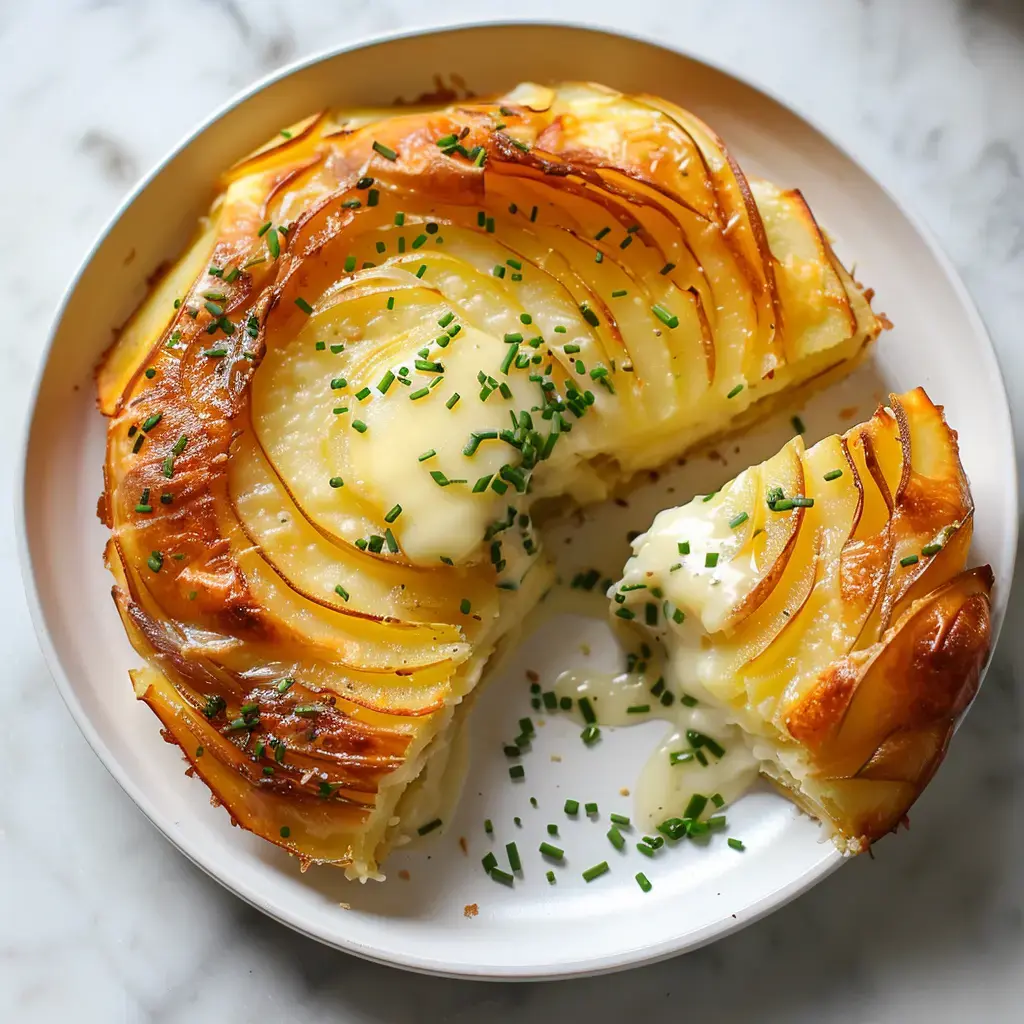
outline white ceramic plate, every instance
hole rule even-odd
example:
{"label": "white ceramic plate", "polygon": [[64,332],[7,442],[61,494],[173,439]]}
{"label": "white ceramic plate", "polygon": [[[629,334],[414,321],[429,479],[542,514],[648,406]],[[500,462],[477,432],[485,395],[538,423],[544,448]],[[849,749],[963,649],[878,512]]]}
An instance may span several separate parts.
{"label": "white ceramic plate", "polygon": [[[1012,572],[1017,518],[1013,444],[1005,394],[990,343],[967,294],[934,244],[870,176],[817,130],[759,91],[705,64],[646,42],[573,26],[490,25],[395,38],[320,57],[273,77],[230,104],[181,145],[127,201],[87,259],[57,316],[26,440],[22,550],[30,603],[46,655],[72,713],[107,768],[166,836],[213,877],[276,919],[327,943],[371,959],[427,972],[484,978],[569,976],[616,969],[689,950],[758,918],[811,886],[841,862],[814,824],[768,790],[751,793],[729,812],[729,833],[745,840],[747,852],[739,855],[719,837],[705,846],[689,843],[655,860],[614,852],[605,837],[609,811],[631,809],[619,789],[631,786],[661,727],[654,723],[607,733],[597,748],[584,749],[576,725],[555,715],[546,724],[528,760],[526,785],[511,785],[500,745],[529,707],[526,668],[549,680],[563,668],[615,661],[601,604],[552,617],[519,647],[489,685],[473,712],[470,777],[457,816],[445,830],[388,861],[389,882],[360,886],[325,868],[301,874],[294,859],[229,824],[226,813],[211,807],[205,787],[185,777],[177,750],[160,739],[156,718],[132,697],[126,670],[136,662],[109,597],[111,581],[100,562],[105,532],[97,520],[105,424],[95,409],[92,371],[111,334],[143,296],[147,275],[179,250],[209,202],[216,173],[281,127],[320,107],[389,102],[431,89],[435,72],[457,72],[476,93],[496,92],[522,80],[593,79],[628,90],[656,92],[699,113],[724,137],[746,170],[801,189],[836,240],[841,257],[878,290],[876,303],[898,326],[882,338],[873,361],[848,382],[800,410],[813,439],[865,418],[888,391],[924,385],[958,431],[977,506],[973,561],[990,561],[996,572],[995,620],[1001,621]],[[791,433],[785,417],[720,450],[725,461],[701,458],[637,492],[628,508],[606,507],[547,538],[567,575],[591,564],[614,576],[626,557],[625,530],[643,528],[656,510],[713,487],[748,464],[770,455]],[[515,839],[524,855],[525,877],[512,891],[487,879],[478,862],[487,849]],[[551,887],[536,850],[548,822],[557,822],[571,861]],[[566,797],[599,802],[601,821],[567,820],[561,808]],[[607,858],[613,870],[591,885],[582,882],[581,869]],[[645,896],[633,879],[645,870],[655,887]],[[495,837],[484,836],[483,818],[495,821]]]}

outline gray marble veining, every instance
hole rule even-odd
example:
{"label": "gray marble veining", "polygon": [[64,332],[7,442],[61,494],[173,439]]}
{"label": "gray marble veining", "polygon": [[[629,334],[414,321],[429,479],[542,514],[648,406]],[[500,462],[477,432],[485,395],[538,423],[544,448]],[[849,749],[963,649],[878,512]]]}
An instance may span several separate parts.
{"label": "gray marble veining", "polygon": [[[1024,870],[1024,757],[1021,676],[1024,665],[1019,586],[986,684],[936,781],[914,811],[911,832],[851,864],[781,912],[716,945],[659,965],[587,982],[516,985],[473,984],[403,975],[323,948],[262,917],[205,877],[161,838],[102,768],[69,718],[43,666],[24,608],[8,502],[0,505],[0,618],[6,669],[0,693],[0,737],[10,779],[0,796],[0,1006],[14,1021],[252,1021],[509,1022],[530,1017],[601,1022],[666,1013],[698,1020],[856,1023],[1024,1020]],[[31,377],[58,296],[90,242],[132,183],[204,114],[258,76],[300,55],[376,32],[431,23],[555,14],[543,0],[480,2],[275,3],[203,0],[72,3],[0,5],[0,48],[6,56],[0,99],[7,145],[0,166],[0,193],[9,197],[0,250],[0,302],[5,326],[0,347],[0,471],[10,480]],[[1024,422],[1024,3],[1015,0],[685,0],[562,0],[556,14],[638,32],[681,46],[761,83],[809,116],[853,151],[930,225],[964,275],[995,338],[1019,426]]]}

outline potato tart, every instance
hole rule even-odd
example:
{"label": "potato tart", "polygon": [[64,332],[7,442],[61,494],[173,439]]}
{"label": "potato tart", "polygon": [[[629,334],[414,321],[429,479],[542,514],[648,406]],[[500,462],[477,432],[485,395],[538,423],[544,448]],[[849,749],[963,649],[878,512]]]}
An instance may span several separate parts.
{"label": "potato tart", "polygon": [[435,108],[320,113],[290,127],[227,172],[191,246],[157,284],[98,369],[100,409],[110,418],[101,513],[112,534],[107,550],[117,608],[146,667],[132,673],[136,691],[236,823],[308,861],[338,864],[353,877],[373,877],[390,846],[424,824],[425,790],[435,784],[486,664],[552,582],[535,527],[558,508],[600,500],[635,474],[766,413],[781,399],[850,370],[884,324],[839,262],[799,193],[747,178],[716,135],[694,115],[654,96],[628,96],[596,85],[568,83],[554,88],[525,84],[502,97]]}
{"label": "potato tart", "polygon": [[706,768],[723,763],[738,744],[737,770],[749,761],[802,807],[829,826],[841,847],[856,853],[900,823],[941,762],[959,717],[974,696],[990,644],[990,595],[994,576],[988,566],[965,570],[974,508],[953,432],[921,388],[891,399],[866,423],[806,448],[798,435],[774,457],[741,473],[719,491],[658,515],[647,533],[637,538],[622,580],[611,589],[616,618],[657,637],[665,651],[667,683],[719,718],[721,726],[687,731],[689,785],[694,793],[703,788],[700,762],[689,760],[699,749]]}

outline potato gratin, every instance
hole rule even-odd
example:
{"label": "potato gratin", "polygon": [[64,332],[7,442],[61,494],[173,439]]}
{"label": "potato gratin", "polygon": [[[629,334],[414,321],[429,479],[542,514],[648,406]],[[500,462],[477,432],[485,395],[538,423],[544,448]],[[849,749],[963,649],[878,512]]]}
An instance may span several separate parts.
{"label": "potato gratin", "polygon": [[[308,861],[338,864],[354,877],[372,877],[393,842],[421,826],[422,790],[436,781],[488,659],[551,584],[535,526],[554,509],[602,499],[631,476],[761,416],[782,399],[852,368],[883,325],[834,254],[799,193],[746,178],[712,131],[692,114],[653,96],[628,96],[594,85],[568,84],[552,89],[524,84],[500,99],[424,109],[319,114],[293,126],[228,171],[192,245],[154,287],[98,370],[100,407],[110,417],[102,515],[112,532],[106,554],[123,623],[147,666],[133,673],[134,687],[236,823]],[[895,438],[878,425],[877,491],[854,485],[859,448],[849,444],[848,475],[812,513],[766,514],[757,508],[753,473],[709,508],[714,531],[741,506],[751,518],[743,532],[759,565],[789,564],[795,590],[828,573],[821,601],[852,592],[856,602],[837,620],[854,635],[828,647],[830,658],[864,646],[836,667],[829,696],[871,671],[863,658],[909,657],[907,622],[954,607],[967,585],[961,581],[919,605],[926,567],[896,575],[888,552],[925,542],[913,512],[885,527],[885,501],[911,494],[931,509],[928,475],[899,490],[885,459],[899,460]],[[729,584],[730,603],[705,592],[705,580],[686,573],[686,608],[702,604],[709,633],[734,635],[739,611],[777,625],[770,582]],[[789,725],[820,763],[844,774],[864,744],[835,741],[811,712],[828,704],[822,696]],[[840,458],[837,440],[820,454],[788,447],[776,465],[787,493],[820,494],[821,464]],[[792,628],[748,670],[755,728],[766,699],[777,704]],[[803,785],[811,808],[840,822],[850,796]],[[837,517],[849,526],[856,502],[865,557],[849,561]],[[738,666],[745,650],[735,638],[705,655]],[[936,733],[919,747],[920,765],[931,764],[943,737]],[[951,457],[929,433],[921,458]],[[794,483],[810,459],[807,485]]]}
{"label": "potato gratin", "polygon": [[[617,617],[657,637],[667,654],[665,676],[693,720],[681,731],[670,788],[663,782],[654,791],[680,814],[695,794],[721,793],[730,800],[758,770],[830,827],[844,848],[858,852],[898,824],[940,764],[957,720],[974,695],[990,642],[990,567],[965,570],[974,510],[953,433],[921,389],[892,400],[867,423],[805,449],[799,435],[767,462],[742,473],[719,491],[658,515],[647,533],[637,539],[622,581],[612,589]],[[706,810],[698,800],[694,822]]]}

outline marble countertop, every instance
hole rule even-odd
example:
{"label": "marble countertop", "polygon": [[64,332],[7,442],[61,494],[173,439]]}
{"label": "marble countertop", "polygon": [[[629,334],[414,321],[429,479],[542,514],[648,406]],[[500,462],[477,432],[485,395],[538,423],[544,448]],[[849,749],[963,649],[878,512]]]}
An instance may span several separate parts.
{"label": "marble countertop", "polygon": [[[607,1022],[665,1011],[701,1020],[856,1023],[1020,1020],[1024,1003],[1024,870],[1024,748],[1021,739],[1024,656],[1019,585],[987,682],[936,780],[915,810],[912,831],[851,864],[769,919],[689,956],[616,976],[570,983],[503,985],[439,980],[399,973],[326,949],[268,920],[209,880],[164,840],[99,764],[65,710],[36,646],[23,598],[9,502],[0,503],[0,619],[6,668],[0,692],[0,737],[12,781],[0,791],[0,1009],[16,1021],[219,1021],[502,1022],[532,1018]],[[6,216],[0,255],[0,307],[8,310],[0,346],[0,474],[12,480],[31,379],[57,299],[92,239],[132,184],[209,110],[257,77],[303,54],[387,30],[463,20],[551,16],[556,6],[542,0],[498,2],[383,0],[335,3],[208,0],[0,4],[0,47],[5,55],[0,101],[6,136],[19,142],[0,163],[0,193],[22,197]],[[1024,3],[1015,0],[702,0],[560,0],[558,15],[636,32],[691,50],[766,86],[842,141],[934,229],[977,300],[998,348],[1018,423],[1024,425],[1024,179]]]}

